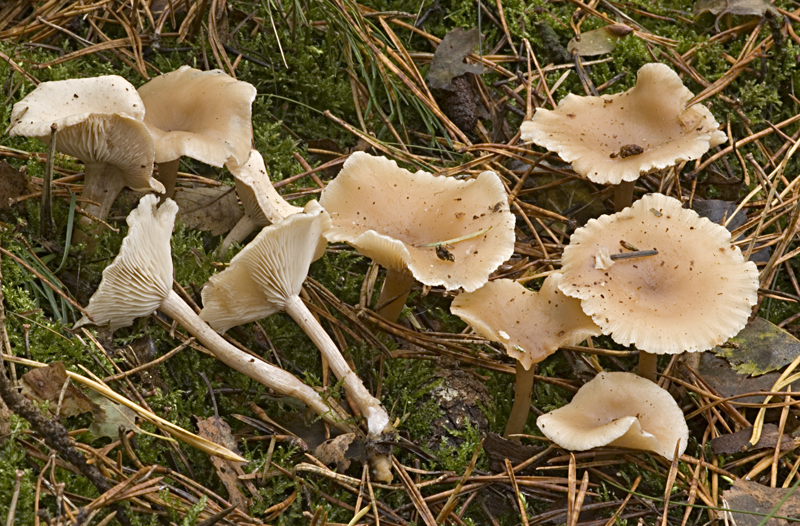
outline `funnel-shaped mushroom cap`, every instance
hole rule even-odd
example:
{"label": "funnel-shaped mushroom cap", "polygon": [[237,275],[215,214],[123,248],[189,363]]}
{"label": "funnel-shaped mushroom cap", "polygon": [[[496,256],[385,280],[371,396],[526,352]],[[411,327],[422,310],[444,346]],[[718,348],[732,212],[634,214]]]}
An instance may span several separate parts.
{"label": "funnel-shaped mushroom cap", "polygon": [[587,338],[601,333],[600,329],[581,309],[580,301],[565,295],[557,288],[562,274],[556,273],[546,278],[539,292],[535,292],[512,280],[502,279],[489,282],[479,289],[473,292],[459,294],[451,303],[451,311],[468,323],[481,335],[504,345],[508,355],[518,360],[526,370],[556,351],[561,345],[575,345]]}
{"label": "funnel-shaped mushroom cap", "polygon": [[632,373],[622,372],[603,372],[580,388],[568,405],[541,416],[537,419],[537,425],[546,437],[565,449],[580,451],[607,445],[652,451],[668,459],[674,458],[676,444],[680,441],[678,456],[682,455],[687,445],[689,433],[682,411],[670,394],[653,382]]}
{"label": "funnel-shaped mushroom cap", "polygon": [[166,199],[162,206],[157,206],[158,198],[152,193],[141,198],[138,207],[131,212],[127,219],[129,230],[113,263],[104,270],[100,285],[85,309],[95,318],[93,323],[85,316],[76,323],[75,328],[91,323],[102,325],[109,323],[112,330],[131,325],[136,318],[149,315],[156,310],[172,289],[173,269],[170,240],[178,207],[172,199]]}
{"label": "funnel-shaped mushroom cap", "polygon": [[268,175],[262,155],[256,150],[252,150],[247,163],[241,165],[231,162],[226,165],[235,178],[236,190],[242,202],[246,213],[257,226],[265,226],[271,223],[275,223],[292,214],[303,212],[302,208],[291,205],[278,193],[272,185]]}
{"label": "funnel-shaped mushroom cap", "polygon": [[[724,342],[743,328],[757,299],[758,273],[754,263],[745,261],[739,249],[731,244],[730,233],[724,228],[683,208],[678,200],[659,194],[649,194],[621,212],[590,220],[585,227],[576,230],[562,256],[562,278],[558,287],[567,295],[582,299],[582,309],[617,343],[635,346],[641,350],[657,354],[704,351]],[[604,271],[594,258],[604,246],[613,254],[623,252],[622,241],[640,250],[658,250],[655,256],[618,260]]]}
{"label": "funnel-shaped mushroom cap", "polygon": [[564,160],[572,163],[574,171],[596,183],[617,184],[623,181],[634,181],[642,174],[674,165],[682,161],[697,159],[712,147],[726,142],[726,135],[717,129],[718,124],[708,109],[699,103],[686,109],[686,104],[693,96],[675,72],[666,65],[652,62],[639,69],[636,86],[625,92],[613,95],[583,97],[570,94],[560,102],[554,111],[538,108],[533,119],[522,123],[521,137],[557,153]]}
{"label": "funnel-shaped mushroom cap", "polygon": [[10,136],[21,136],[36,137],[43,140],[49,139],[51,123],[57,124],[59,133],[65,128],[79,124],[91,116],[97,114],[124,114],[139,121],[143,119],[145,111],[144,104],[132,84],[123,78],[115,75],[81,79],[47,82],[41,84],[13,107],[9,132]]}
{"label": "funnel-shaped mushroom cap", "polygon": [[138,90],[147,110],[145,122],[156,141],[156,162],[161,163],[175,160],[185,155],[207,164],[220,167],[231,158],[239,164],[245,164],[250,153],[252,139],[251,106],[257,91],[250,83],[238,81],[219,70],[201,71],[183,65],[178,70],[156,77],[142,86]]}
{"label": "funnel-shaped mushroom cap", "polygon": [[294,214],[275,224],[266,227],[232,259],[228,268],[222,272],[211,277],[201,293],[204,307],[199,316],[220,333],[232,327],[266,317],[283,310],[286,299],[299,295],[302,285],[306,278],[310,264],[324,254],[326,242],[322,235],[330,226],[330,216],[313,200],[305,206],[304,213]]}
{"label": "funnel-shaped mushroom cap", "polygon": [[[320,203],[331,215],[333,226],[326,235],[330,242],[345,241],[383,266],[397,270],[408,268],[418,281],[431,286],[443,285],[448,290],[460,288],[472,292],[487,282],[489,274],[512,255],[514,244],[514,216],[509,210],[505,191],[499,178],[494,172],[483,172],[473,180],[461,181],[448,177],[437,177],[422,171],[412,173],[401,168],[393,161],[359,152],[352,155],[345,163],[341,172],[322,192]],[[439,249],[434,244],[452,241]]]}

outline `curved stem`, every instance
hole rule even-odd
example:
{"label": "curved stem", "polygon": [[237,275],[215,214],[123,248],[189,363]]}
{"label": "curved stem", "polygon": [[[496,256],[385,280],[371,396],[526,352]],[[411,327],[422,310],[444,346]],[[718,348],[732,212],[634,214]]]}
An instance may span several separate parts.
{"label": "curved stem", "polygon": [[657,361],[658,355],[639,350],[639,364],[638,375],[657,383]]}
{"label": "curved stem", "polygon": [[251,232],[258,227],[248,214],[245,214],[229,232],[222,242],[219,248],[219,255],[223,256],[234,242],[241,243]]}
{"label": "curved stem", "polygon": [[351,395],[361,412],[366,416],[369,430],[369,435],[373,437],[380,435],[389,424],[389,417],[377,399],[370,394],[359,377],[352,370],[333,341],[313,316],[301,299],[296,295],[286,299],[285,310],[306,333],[315,344],[328,362],[330,368],[338,379],[343,381],[345,390]]}
{"label": "curved stem", "polygon": [[416,281],[412,274],[406,270],[401,270],[387,269],[385,278],[377,304],[380,308],[376,312],[387,321],[396,322],[399,318],[408,296],[415,285]]}
{"label": "curved stem", "polygon": [[530,408],[532,392],[536,368],[535,364],[527,371],[519,361],[516,364],[516,378],[514,400],[511,412],[504,433],[504,437],[508,438],[510,435],[522,433],[526,423]]}
{"label": "curved stem", "polygon": [[170,291],[159,307],[162,312],[176,321],[213,353],[219,360],[238,371],[281,394],[299,399],[330,424],[345,432],[353,432],[352,428],[336,417],[318,393],[291,374],[256,357],[248,354],[230,344],[200,318],[174,291]]}
{"label": "curved stem", "polygon": [[158,175],[157,179],[165,186],[165,192],[162,199],[168,198],[172,198],[174,195],[180,161],[180,157],[178,159],[161,163],[156,163],[158,170]]}

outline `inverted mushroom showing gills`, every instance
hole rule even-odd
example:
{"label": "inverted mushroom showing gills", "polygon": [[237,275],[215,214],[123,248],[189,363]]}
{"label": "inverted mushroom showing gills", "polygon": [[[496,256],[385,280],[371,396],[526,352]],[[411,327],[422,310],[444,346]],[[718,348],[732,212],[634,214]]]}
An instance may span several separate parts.
{"label": "inverted mushroom showing gills", "polygon": [[353,154],[345,163],[341,172],[322,192],[320,203],[331,215],[333,225],[325,235],[330,242],[347,242],[360,252],[388,269],[379,305],[397,297],[381,314],[387,319],[394,320],[399,316],[414,278],[427,286],[443,286],[448,290],[463,288],[466,292],[474,291],[487,282],[489,274],[512,255],[514,244],[514,216],[509,210],[506,193],[498,176],[492,172],[483,172],[474,179],[462,181],[449,177],[437,177],[422,171],[412,173],[399,167],[394,161],[358,152]]}
{"label": "inverted mushroom showing gills", "polygon": [[172,289],[173,266],[171,256],[170,239],[178,206],[169,198],[158,208],[154,194],[142,197],[138,206],[127,218],[129,231],[114,262],[104,270],[102,281],[86,309],[94,319],[93,323],[85,316],[76,324],[75,328],[91,323],[98,325],[109,325],[112,330],[132,324],[136,318],[149,315],[156,310],[160,310],[184,327],[221,361],[240,372],[281,394],[297,398],[334,426],[347,432],[351,429],[334,415],[317,392],[289,373],[239,349],[229,343],[206,324]]}
{"label": "inverted mushroom showing gills", "polygon": [[300,325],[320,350],[335,375],[343,382],[345,390],[350,394],[366,419],[371,437],[378,437],[389,424],[389,417],[378,400],[369,393],[358,376],[351,369],[335,344],[308,309],[299,296],[311,263],[324,254],[326,243],[322,235],[330,226],[330,216],[314,201],[306,205],[304,213],[294,214],[276,224],[266,227],[232,259],[229,268],[211,278],[202,291],[204,307],[200,316],[216,330],[223,332],[234,326],[260,319],[284,310]]}
{"label": "inverted mushroom showing gills", "polygon": [[558,290],[558,282],[562,277],[559,272],[546,278],[539,292],[529,290],[519,283],[505,279],[490,281],[476,291],[459,294],[451,303],[451,311],[468,323],[481,335],[505,346],[507,354],[517,360],[514,404],[505,431],[506,436],[522,432],[528,415],[535,371],[533,365],[540,362],[564,345],[576,345],[588,337],[600,334],[600,329],[581,309],[580,301],[565,295]]}
{"label": "inverted mushroom showing gills", "polygon": [[[606,334],[621,345],[633,345],[647,353],[668,354],[708,350],[734,336],[743,328],[757,299],[758,273],[754,262],[745,262],[740,250],[732,244],[728,230],[682,207],[680,201],[660,194],[649,194],[624,211],[594,219],[574,232],[562,256],[562,278],[558,286],[565,294],[580,299],[582,308]],[[612,260],[616,256],[638,249],[656,251],[656,256]],[[613,264],[601,264],[596,257],[607,249]],[[647,376],[655,378],[655,364]]]}
{"label": "inverted mushroom showing gills", "polygon": [[682,455],[687,446],[689,431],[682,411],[670,394],[655,383],[631,373],[621,372],[603,372],[580,388],[569,404],[539,417],[536,423],[544,435],[561,447],[569,450],[582,451],[607,445],[652,451],[670,460],[675,456],[677,447],[677,456]]}
{"label": "inverted mushroom showing gills", "polygon": [[187,156],[212,166],[221,167],[230,160],[240,165],[246,163],[250,154],[252,140],[251,107],[257,91],[251,84],[234,79],[220,70],[202,71],[185,66],[176,70],[154,78],[138,89],[147,111],[144,120],[155,140],[155,160],[159,169],[159,178],[164,183],[167,197],[171,197],[174,192],[180,158]]}
{"label": "inverted mushroom showing gills", "polygon": [[[700,157],[711,148],[725,142],[726,136],[708,109],[700,104],[685,106],[694,95],[685,87],[677,74],[667,66],[659,63],[645,64],[637,73],[637,85],[625,92],[611,95],[581,97],[569,93],[554,110],[538,108],[531,121],[524,121],[521,127],[521,137],[558,154],[564,161],[572,163],[574,171],[596,183],[618,185],[623,182],[629,182],[628,188],[632,191],[632,184],[640,175]],[[615,203],[618,211],[632,203],[629,198],[626,202]]]}

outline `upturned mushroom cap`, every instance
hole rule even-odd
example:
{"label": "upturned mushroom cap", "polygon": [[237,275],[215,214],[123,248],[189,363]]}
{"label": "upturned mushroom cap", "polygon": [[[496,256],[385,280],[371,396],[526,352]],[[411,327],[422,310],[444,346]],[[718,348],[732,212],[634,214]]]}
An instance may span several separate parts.
{"label": "upturned mushroom cap", "polygon": [[[422,171],[412,173],[399,167],[394,161],[359,152],[352,154],[337,177],[322,192],[320,203],[331,215],[333,226],[325,235],[332,242],[344,241],[385,267],[397,270],[408,268],[417,280],[428,286],[442,285],[449,290],[461,288],[467,291],[475,290],[488,281],[488,275],[512,255],[514,246],[514,216],[509,210],[506,193],[498,176],[492,172],[484,172],[474,179],[463,182],[449,177],[437,177]],[[445,260],[433,244],[466,238],[443,247]],[[455,259],[447,259],[447,253]]]}
{"label": "upturned mushroom cap", "polygon": [[688,443],[689,431],[682,411],[669,393],[651,381],[628,372],[603,372],[580,388],[569,404],[539,417],[536,424],[546,437],[565,449],[579,451],[607,445],[652,451],[668,459],[672,459],[679,440],[678,456],[682,455]]}
{"label": "upturned mushroom cap", "polygon": [[566,296],[557,289],[561,274],[556,272],[547,278],[538,292],[531,291],[515,281],[504,279],[490,281],[476,291],[459,294],[451,303],[451,312],[465,321],[484,337],[503,344],[506,348],[507,354],[518,360],[527,369],[556,351],[561,345],[576,345],[588,337],[600,334],[600,330],[581,309],[579,300]]}
{"label": "upturned mushroom cap", "polygon": [[699,103],[686,109],[686,104],[693,96],[675,72],[666,65],[652,62],[639,69],[636,86],[625,92],[612,95],[580,97],[569,93],[554,111],[538,108],[532,120],[523,122],[521,129],[521,137],[558,154],[564,161],[572,163],[574,171],[599,184],[617,184],[623,181],[634,181],[642,174],[701,157],[709,148],[726,142],[726,137],[708,109]]}
{"label": "upturned mushroom cap", "polygon": [[91,323],[98,325],[110,324],[112,330],[131,325],[136,318],[149,315],[156,310],[171,291],[172,285],[173,266],[170,251],[170,240],[178,207],[171,199],[166,199],[162,206],[157,206],[158,198],[152,194],[143,196],[138,207],[131,212],[127,219],[129,231],[114,262],[105,269],[99,288],[91,298],[86,310],[94,317],[93,323],[85,316],[78,321],[75,328]]}
{"label": "upturned mushroom cap", "polygon": [[222,272],[211,277],[202,292],[204,308],[199,315],[218,332],[225,332],[231,327],[266,317],[283,310],[286,299],[298,295],[306,278],[310,264],[324,254],[326,242],[322,235],[330,226],[330,216],[315,201],[306,204],[304,213],[294,214],[275,224],[266,227],[232,259],[228,268]]}
{"label": "upturned mushroom cap", "polygon": [[245,214],[249,216],[256,226],[265,226],[271,223],[275,223],[293,214],[302,212],[303,208],[291,205],[276,191],[271,182],[262,155],[256,150],[252,150],[246,164],[240,165],[233,162],[228,162],[227,167],[235,178],[236,190],[241,200],[245,210]]}
{"label": "upturned mushroom cap", "polygon": [[183,66],[177,70],[157,77],[142,86],[138,90],[147,110],[144,121],[155,139],[156,147],[156,162],[161,163],[175,160],[185,155],[210,165],[221,167],[231,158],[241,165],[248,161],[252,141],[251,106],[257,91],[250,83],[238,81],[219,70],[203,71]]}
{"label": "upturned mushroom cap", "polygon": [[[739,249],[731,244],[729,231],[692,211],[684,209],[678,200],[659,194],[649,194],[622,212],[594,219],[575,231],[562,255],[562,278],[558,286],[565,294],[582,300],[582,308],[614,341],[623,345],[635,345],[638,349],[657,354],[704,351],[724,342],[743,328],[757,299],[758,273],[754,263],[745,261]],[[657,249],[658,255],[617,261],[606,269],[598,268],[596,256],[604,246],[613,254],[624,252],[621,241],[640,250]]]}

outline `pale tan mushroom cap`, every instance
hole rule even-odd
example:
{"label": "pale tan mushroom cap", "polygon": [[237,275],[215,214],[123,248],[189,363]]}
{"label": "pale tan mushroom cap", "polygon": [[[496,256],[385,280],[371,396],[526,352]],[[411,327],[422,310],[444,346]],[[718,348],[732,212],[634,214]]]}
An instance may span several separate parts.
{"label": "pale tan mushroom cap", "polygon": [[541,361],[564,345],[576,345],[588,337],[601,334],[600,328],[581,310],[580,301],[565,295],[557,288],[562,274],[556,273],[546,278],[539,292],[529,290],[515,281],[504,279],[490,281],[474,292],[461,293],[453,300],[450,310],[474,328],[480,335],[504,345],[508,355],[518,360],[526,370],[533,364]]}
{"label": "pale tan mushroom cap", "polygon": [[[461,288],[467,291],[475,290],[488,281],[488,275],[512,255],[514,246],[514,216],[509,210],[506,193],[498,176],[492,172],[483,172],[475,179],[463,181],[448,177],[437,177],[422,171],[412,173],[401,168],[393,161],[359,152],[351,155],[338,176],[322,192],[320,203],[331,215],[333,226],[325,235],[332,242],[345,241],[383,266],[398,270],[408,268],[417,280],[429,286],[442,285],[449,290]],[[456,261],[438,259],[435,248],[420,246],[484,232],[446,247]]]}
{"label": "pale tan mushroom cap", "polygon": [[291,205],[276,191],[271,182],[262,155],[256,150],[252,150],[247,162],[243,165],[239,165],[234,162],[229,162],[226,166],[235,178],[236,189],[244,207],[246,213],[254,222],[258,226],[265,226],[271,223],[275,223],[293,214],[302,212],[303,208]]}
{"label": "pale tan mushroom cap", "polygon": [[232,327],[263,318],[283,310],[286,299],[299,294],[311,263],[324,254],[326,242],[322,235],[331,225],[330,215],[313,201],[306,205],[304,213],[293,214],[280,222],[266,227],[232,259],[228,268],[212,277],[202,290],[203,308],[199,316],[221,334]]}
{"label": "pale tan mushroom cap", "polygon": [[[699,103],[686,109],[686,104],[693,96],[672,69],[660,63],[650,63],[639,69],[636,86],[622,93],[597,97],[584,97],[568,94],[554,111],[538,108],[532,120],[523,122],[521,129],[521,137],[558,154],[564,161],[572,163],[574,171],[599,184],[617,184],[623,181],[634,181],[642,174],[674,165],[683,161],[698,159],[710,148],[726,142],[726,136],[708,109]],[[619,155],[621,147],[635,145],[645,149],[641,154],[624,157]]]}
{"label": "pale tan mushroom cap", "polygon": [[[623,345],[635,345],[638,349],[657,354],[705,351],[724,342],[743,328],[757,299],[758,273],[754,263],[745,261],[739,249],[731,244],[729,231],[690,210],[684,209],[678,200],[659,194],[649,194],[621,212],[591,220],[573,234],[562,256],[562,277],[559,287],[566,295],[582,299],[582,309],[615,341]],[[617,261],[605,270],[597,268],[595,257],[603,246],[613,254],[624,252],[619,241],[624,241],[640,250],[658,250],[656,256]]]}
{"label": "pale tan mushroom cap", "polygon": [[142,197],[137,208],[130,213],[127,219],[129,229],[118,255],[112,264],[103,271],[103,277],[99,286],[86,308],[94,319],[93,323],[85,316],[76,323],[75,328],[92,323],[99,325],[109,324],[112,330],[131,325],[136,318],[149,315],[156,310],[171,291],[173,275],[170,240],[178,207],[172,199],[166,199],[162,206],[157,206],[158,199],[153,193]]}
{"label": "pale tan mushroom cap", "polygon": [[652,451],[668,459],[672,459],[679,440],[678,456],[682,455],[688,444],[689,431],[682,411],[670,394],[653,382],[632,373],[622,372],[603,372],[580,388],[569,404],[539,417],[536,424],[546,437],[565,449],[579,451],[607,445]]}
{"label": "pale tan mushroom cap", "polygon": [[257,91],[251,84],[236,80],[219,70],[201,71],[183,65],[178,70],[156,77],[139,88],[139,93],[147,109],[144,121],[155,138],[156,146],[156,162],[161,163],[175,160],[184,155],[210,165],[221,167],[230,159],[241,165],[248,161],[252,141],[251,106]]}
{"label": "pale tan mushroom cap", "polygon": [[120,76],[113,75],[90,78],[47,82],[41,84],[13,107],[9,135],[35,137],[44,140],[49,138],[51,124],[56,123],[59,130],[79,124],[94,114],[124,114],[135,120],[142,121],[145,111],[143,102],[133,85]]}

